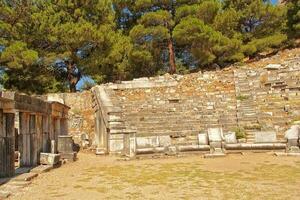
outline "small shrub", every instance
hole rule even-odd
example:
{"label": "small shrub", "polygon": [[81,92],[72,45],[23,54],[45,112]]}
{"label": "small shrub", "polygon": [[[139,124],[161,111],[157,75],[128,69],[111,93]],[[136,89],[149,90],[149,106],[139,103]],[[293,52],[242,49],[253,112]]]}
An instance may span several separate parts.
{"label": "small shrub", "polygon": [[236,138],[239,139],[241,139],[246,138],[246,134],[244,129],[239,127],[238,127],[233,130],[236,134]]}
{"label": "small shrub", "polygon": [[235,98],[237,98],[237,100],[243,101],[248,99],[250,97],[247,96],[239,95]]}

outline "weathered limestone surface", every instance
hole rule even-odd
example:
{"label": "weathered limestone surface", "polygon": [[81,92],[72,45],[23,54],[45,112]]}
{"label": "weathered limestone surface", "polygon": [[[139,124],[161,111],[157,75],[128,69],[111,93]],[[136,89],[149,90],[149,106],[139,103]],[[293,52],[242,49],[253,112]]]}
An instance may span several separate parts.
{"label": "weathered limestone surface", "polygon": [[57,101],[62,103],[70,107],[68,118],[67,122],[68,126],[69,135],[73,136],[75,143],[79,144],[84,147],[87,146],[92,145],[92,142],[95,141],[95,125],[93,104],[92,95],[89,91],[78,93],[64,93],[48,94],[44,98],[50,101]]}
{"label": "weathered limestone surface", "polygon": [[[299,123],[300,115],[300,59],[297,49],[296,53],[290,52],[290,56],[283,61],[280,54],[273,57],[264,59],[255,64],[229,68],[218,71],[189,74],[184,76],[178,75],[168,75],[150,78],[143,78],[130,81],[125,81],[119,84],[108,84],[97,86],[92,89],[96,120],[96,140],[99,148],[111,153],[121,153],[124,148],[124,142],[129,134],[136,134],[136,148],[137,152],[150,151],[156,152],[168,146],[181,146],[180,149],[185,149],[184,145],[192,149],[198,149],[200,145],[206,145],[205,137],[197,134],[208,132],[212,128],[222,128],[224,140],[228,143],[232,143],[232,147],[250,148],[254,147],[259,149],[265,147],[269,149],[284,148],[285,144],[272,144],[275,143],[285,142],[284,133],[293,123]],[[246,133],[246,144],[236,144],[234,135],[228,134],[238,127],[243,128]],[[169,137],[169,141],[160,146],[158,137]],[[269,141],[271,144],[263,144]]]}
{"label": "weathered limestone surface", "polygon": [[277,142],[276,133],[277,132],[271,131],[266,131],[264,132],[255,132],[255,142],[258,143],[273,143]]}
{"label": "weathered limestone surface", "polygon": [[41,153],[40,156],[40,164],[45,165],[49,165],[53,166],[57,164],[58,164],[58,163],[60,159],[60,154],[45,153]]}
{"label": "weathered limestone surface", "polygon": [[[15,155],[20,155],[20,167],[30,167],[38,165],[40,161],[40,152],[50,152],[50,140],[57,141],[58,136],[61,135],[68,134],[68,126],[64,123],[68,115],[69,107],[58,102],[49,102],[40,98],[14,92],[2,91],[0,93],[0,177],[10,177],[14,175],[15,171]],[[20,153],[15,154],[15,150]]]}

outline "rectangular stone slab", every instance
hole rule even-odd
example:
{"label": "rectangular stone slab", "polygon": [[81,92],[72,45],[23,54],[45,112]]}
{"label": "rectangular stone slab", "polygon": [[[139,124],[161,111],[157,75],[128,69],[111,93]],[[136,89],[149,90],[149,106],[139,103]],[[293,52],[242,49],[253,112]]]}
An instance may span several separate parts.
{"label": "rectangular stone slab", "polygon": [[206,133],[202,133],[198,134],[198,139],[199,145],[207,145],[208,143],[208,137]]}
{"label": "rectangular stone slab", "polygon": [[159,142],[159,146],[162,147],[166,147],[171,145],[171,140],[170,136],[158,136]]}
{"label": "rectangular stone slab", "polygon": [[72,162],[76,160],[77,156],[77,153],[75,152],[71,152],[73,153],[60,153],[61,159],[65,159]]}
{"label": "rectangular stone slab", "polygon": [[58,154],[45,153],[41,153],[40,156],[40,164],[47,165],[54,165],[58,164],[58,163],[60,159],[60,155]]}
{"label": "rectangular stone slab", "polygon": [[38,176],[38,175],[37,173],[33,173],[32,172],[28,173],[22,174],[18,176],[15,178],[14,177],[14,181],[29,181]]}
{"label": "rectangular stone slab", "polygon": [[229,132],[225,134],[225,142],[228,144],[233,144],[237,143],[236,134],[235,132]]}
{"label": "rectangular stone slab", "polygon": [[217,154],[206,154],[205,153],[204,158],[212,158],[225,157],[226,155],[227,154],[218,153],[220,154],[215,153]]}
{"label": "rectangular stone slab", "polygon": [[209,128],[208,131],[208,136],[210,143],[211,141],[214,142],[221,142],[222,140],[222,129],[220,128]]}
{"label": "rectangular stone slab", "polygon": [[262,132],[256,132],[254,133],[255,137],[255,143],[275,143],[277,140],[276,136],[276,132],[272,131],[266,131]]}
{"label": "rectangular stone slab", "polygon": [[39,166],[34,168],[29,172],[38,173],[39,174],[47,172],[51,170],[52,168],[53,170],[53,166],[49,165],[41,165]]}
{"label": "rectangular stone slab", "polygon": [[138,137],[136,138],[137,148],[143,148],[158,147],[159,145],[159,141],[157,136],[153,136],[151,137]]}

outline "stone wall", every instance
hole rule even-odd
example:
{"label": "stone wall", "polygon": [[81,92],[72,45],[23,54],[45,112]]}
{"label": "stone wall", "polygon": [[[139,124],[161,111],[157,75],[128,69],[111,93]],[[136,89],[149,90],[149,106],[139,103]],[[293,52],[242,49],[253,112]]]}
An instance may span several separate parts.
{"label": "stone wall", "polygon": [[95,125],[94,114],[94,110],[92,106],[92,96],[90,91],[86,91],[79,93],[66,93],[48,94],[47,96],[48,100],[55,100],[65,104],[71,108],[69,112],[68,123],[69,135],[72,135],[76,143],[78,143],[82,145],[82,141],[87,142],[88,139],[91,145],[94,140],[95,132],[94,134]]}
{"label": "stone wall", "polygon": [[96,104],[102,108],[101,120],[106,121],[106,129],[103,133],[108,134],[103,138],[108,138],[107,151],[112,152],[120,152],[123,147],[125,135],[134,133],[136,138],[144,144],[159,145],[164,138],[172,138],[168,143],[175,145],[192,145],[198,143],[197,135],[201,132],[206,132],[208,128],[222,127],[225,132],[240,128],[245,129],[248,144],[255,142],[253,134],[257,131],[276,131],[278,141],[282,140],[284,131],[294,122],[300,120],[300,64],[299,49],[284,52],[289,55],[283,58],[281,54],[252,63],[241,66],[233,66],[223,70],[202,72],[182,76],[178,75],[168,75],[157,77],[136,79],[132,81],[125,81],[119,84],[108,84],[97,86],[92,90]]}

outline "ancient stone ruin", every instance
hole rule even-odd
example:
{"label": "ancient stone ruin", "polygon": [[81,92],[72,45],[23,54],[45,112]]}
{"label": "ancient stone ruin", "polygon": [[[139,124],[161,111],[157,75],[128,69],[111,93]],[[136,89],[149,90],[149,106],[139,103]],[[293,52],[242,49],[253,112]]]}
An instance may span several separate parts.
{"label": "ancient stone ruin", "polygon": [[51,102],[45,101],[39,98],[13,92],[1,92],[0,95],[0,171],[0,177],[12,177],[15,173],[15,160],[18,156],[15,155],[15,151],[20,153],[18,167],[33,167],[42,164],[56,164],[60,157],[58,153],[57,144],[60,136],[68,135],[68,129],[67,120],[69,107],[58,102]]}
{"label": "ancient stone ruin", "polygon": [[[131,81],[124,81],[118,84],[108,84],[97,86],[92,89],[93,104],[96,119],[95,130],[95,142],[97,146],[97,154],[120,154],[132,157],[139,154],[154,153],[174,154],[187,151],[199,151],[209,155],[221,156],[226,152],[239,150],[272,150],[285,151],[287,147],[287,141],[285,137],[285,131],[290,128],[292,124],[299,124],[300,114],[300,59],[297,55],[278,64],[267,64],[262,67],[240,66],[218,71],[191,74],[183,76],[179,75],[168,75],[150,78],[142,78]],[[299,135],[293,143],[294,146],[298,146]]]}
{"label": "ancient stone ruin", "polygon": [[[149,154],[176,155],[181,152],[198,152],[209,158],[223,156],[230,152],[253,151],[277,151],[276,155],[300,155],[299,145],[300,105],[300,58],[298,53],[278,64],[267,60],[262,60],[260,66],[249,65],[241,66],[235,66],[222,70],[195,73],[187,75],[167,75],[149,78],[141,78],[119,83],[112,83],[96,86],[90,91],[78,94],[51,94],[40,97],[34,97],[13,92],[0,92],[0,177],[12,177],[15,172],[15,158],[19,157],[19,167],[37,166],[38,164],[55,165],[62,159],[74,161],[76,157],[73,140],[83,148],[96,149],[96,155],[111,154],[122,155],[132,158],[138,155]],[[20,156],[16,156],[15,152],[19,152]]]}

